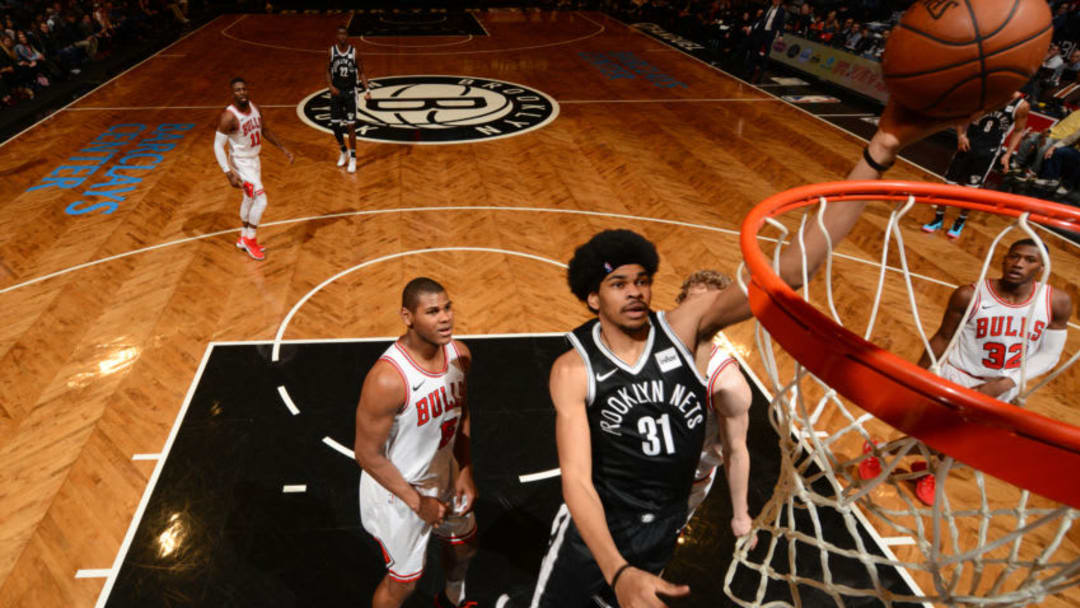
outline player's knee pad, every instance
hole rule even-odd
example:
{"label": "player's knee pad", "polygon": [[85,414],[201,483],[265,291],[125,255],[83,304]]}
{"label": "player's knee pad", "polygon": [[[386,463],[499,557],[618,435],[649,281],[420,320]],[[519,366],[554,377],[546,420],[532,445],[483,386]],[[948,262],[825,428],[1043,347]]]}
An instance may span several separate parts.
{"label": "player's knee pad", "polygon": [[260,222],[261,217],[267,206],[267,198],[263,190],[258,190],[252,202],[248,216],[247,222],[254,226],[258,226]]}

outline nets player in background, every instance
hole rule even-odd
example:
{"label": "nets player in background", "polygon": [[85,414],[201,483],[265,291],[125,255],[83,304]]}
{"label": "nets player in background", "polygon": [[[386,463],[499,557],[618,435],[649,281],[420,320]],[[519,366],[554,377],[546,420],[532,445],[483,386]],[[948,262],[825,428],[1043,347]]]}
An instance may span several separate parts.
{"label": "nets player in background", "polygon": [[452,338],[454,314],[446,290],[438,282],[422,277],[411,280],[403,290],[401,316],[408,331],[390,346],[366,375],[356,413],[355,456],[363,470],[359,490],[361,517],[365,529],[380,543],[388,571],[373,594],[373,608],[398,608],[412,593],[422,575],[428,541],[432,533],[443,542],[443,565],[447,578],[444,589],[436,598],[436,606],[447,608],[464,604],[466,570],[475,550],[476,520],[472,511],[477,494],[472,474],[470,443],[471,432],[465,380],[472,360],[468,347]]}
{"label": "nets player in background", "polygon": [[247,252],[254,260],[263,260],[265,256],[264,249],[257,241],[256,230],[268,203],[261,179],[260,151],[263,138],[280,148],[291,164],[294,158],[270,130],[256,105],[250,101],[244,78],[236,77],[230,81],[233,101],[221,114],[214,141],[214,153],[231,186],[242,189],[243,195],[240,213],[242,224],[241,236],[236,243],[236,247]]}
{"label": "nets player in background", "polygon": [[[1012,128],[1012,133],[1000,159],[1003,173],[1008,171],[1011,158],[1019,143],[1026,128],[1030,106],[1018,91],[1004,108],[976,116],[957,125],[958,141],[957,149],[946,172],[945,181],[950,184],[981,187],[992,169],[995,161],[1002,149],[1006,135]],[[924,232],[933,233],[943,227],[946,209],[940,205],[935,207],[935,218],[921,227]],[[959,237],[964,226],[970,210],[965,208],[960,213],[947,233],[948,238],[954,239]]]}
{"label": "nets player in background", "polygon": [[[724,327],[752,317],[748,302],[741,290],[726,289],[685,301],[668,315],[650,311],[652,278],[660,261],[653,245],[632,231],[604,231],[577,249],[567,271],[572,292],[598,316],[570,333],[574,348],[558,357],[551,370],[550,391],[556,411],[556,437],[565,503],[555,517],[547,553],[543,558],[531,606],[594,607],[596,596],[625,608],[657,608],[665,606],[658,594],[679,596],[691,593],[686,585],[674,585],[658,576],[673,552],[679,527],[685,522],[689,494],[704,438],[705,385],[690,354]],[[890,103],[880,119],[878,128],[847,180],[879,179],[895,160],[900,149],[947,125]],[[786,247],[779,259],[779,277],[796,289],[802,284],[804,261],[807,276],[814,275],[833,243],[842,241],[862,214],[865,201],[826,206],[821,224],[814,223],[804,238],[805,253],[797,247]],[[496,606],[507,606],[508,595],[501,596]]]}
{"label": "nets player in background", "polygon": [[[356,166],[356,137],[355,133],[356,113],[356,89],[358,82],[362,83],[366,99],[372,98],[368,89],[368,81],[355,48],[348,44],[347,27],[338,26],[336,36],[336,44],[331,47],[327,78],[331,99],[331,125],[340,150],[337,166],[342,167],[348,163],[347,171],[354,174]],[[347,148],[343,130],[347,127],[349,135]]]}
{"label": "nets player in background", "polygon": [[[750,458],[746,443],[752,394],[736,360],[728,353],[710,340],[702,340],[694,354],[697,369],[707,381],[706,433],[688,503],[687,524],[707,496],[715,480],[719,465],[724,466],[733,514],[731,525],[733,535],[737,538],[748,535],[752,523],[748,509],[747,498]],[[686,278],[676,298],[676,305],[682,304],[685,300],[729,288],[733,282],[731,277],[713,270],[700,270]]]}

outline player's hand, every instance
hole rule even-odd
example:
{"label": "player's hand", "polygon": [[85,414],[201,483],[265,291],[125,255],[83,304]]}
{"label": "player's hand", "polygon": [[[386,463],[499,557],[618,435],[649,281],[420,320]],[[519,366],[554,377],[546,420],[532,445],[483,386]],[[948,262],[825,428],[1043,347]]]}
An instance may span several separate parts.
{"label": "player's hand", "polygon": [[962,133],[958,135],[958,143],[957,147],[959,151],[966,152],[970,151],[970,141],[966,134]]}
{"label": "player's hand", "polygon": [[336,96],[340,95],[340,90],[331,84],[330,86],[329,84],[329,90],[332,96]]}
{"label": "player's hand", "polygon": [[237,176],[235,172],[230,171],[225,174],[231,186],[235,188],[242,188],[242,180]]}
{"label": "player's hand", "polygon": [[955,124],[955,119],[944,119],[927,116],[909,109],[890,100],[878,123],[878,130],[871,142],[871,153],[877,162],[887,164],[892,162],[901,149],[922,139]]}
{"label": "player's hand", "polygon": [[1001,163],[1003,172],[1008,172],[1012,155],[1011,153],[1007,152],[1001,156]]}
{"label": "player's hand", "polygon": [[477,496],[477,490],[471,473],[470,466],[462,469],[455,481],[455,498],[457,502],[455,506],[457,507],[454,511],[454,515],[464,515],[472,510]]}
{"label": "player's hand", "polygon": [[666,604],[657,596],[661,594],[675,597],[688,595],[691,591],[688,585],[676,585],[650,573],[630,566],[616,581],[615,594],[619,605],[623,608],[666,608]]}
{"label": "player's hand", "polygon": [[984,383],[971,387],[975,390],[979,392],[995,398],[1008,391],[1016,386],[1015,382],[1010,377],[999,377]]}
{"label": "player's hand", "polygon": [[1048,160],[1052,157],[1056,150],[1061,147],[1060,143],[1055,143],[1047,149],[1044,155],[1044,159]]}
{"label": "player's hand", "polygon": [[[752,519],[746,514],[733,517],[731,521],[731,526],[734,536],[738,539],[745,537],[751,534],[752,528]],[[756,535],[748,539],[749,544],[748,549],[753,549],[756,545],[757,539]]]}
{"label": "player's hand", "polygon": [[416,512],[425,523],[434,526],[441,524],[446,514],[447,509],[444,503],[433,497],[425,496],[421,495],[419,505]]}
{"label": "player's hand", "polygon": [[364,99],[368,101],[369,101],[372,99],[370,91],[366,91],[364,95]]}

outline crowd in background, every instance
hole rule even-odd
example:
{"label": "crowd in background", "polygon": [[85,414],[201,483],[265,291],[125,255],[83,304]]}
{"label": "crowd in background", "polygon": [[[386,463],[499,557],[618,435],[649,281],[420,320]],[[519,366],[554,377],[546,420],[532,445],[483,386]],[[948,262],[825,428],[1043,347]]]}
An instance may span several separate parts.
{"label": "crowd in background", "polygon": [[57,83],[77,77],[90,64],[100,61],[132,45],[154,39],[164,33],[188,25],[188,0],[118,0],[114,1],[60,0],[51,2],[27,0],[0,0],[0,108],[9,109],[20,104],[33,104],[40,93]]}

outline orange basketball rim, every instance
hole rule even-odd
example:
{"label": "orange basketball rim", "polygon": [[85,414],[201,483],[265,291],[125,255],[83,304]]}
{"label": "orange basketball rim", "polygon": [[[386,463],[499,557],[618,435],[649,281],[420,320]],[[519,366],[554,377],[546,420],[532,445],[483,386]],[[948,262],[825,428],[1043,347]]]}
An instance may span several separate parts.
{"label": "orange basketball rim", "polygon": [[740,241],[742,252],[751,275],[747,296],[754,314],[777,342],[809,371],[874,416],[931,447],[988,474],[1051,499],[1080,509],[1080,428],[1011,405],[947,381],[867,341],[834,322],[797,294],[775,273],[757,238],[767,219],[819,202],[823,196],[831,205],[848,201],[907,201],[912,195],[918,203],[946,205],[1013,217],[1029,212],[1029,221],[1080,233],[1080,210],[1027,197],[986,190],[945,185],[894,181],[851,181],[807,185],[776,194],[756,206],[743,222]]}

